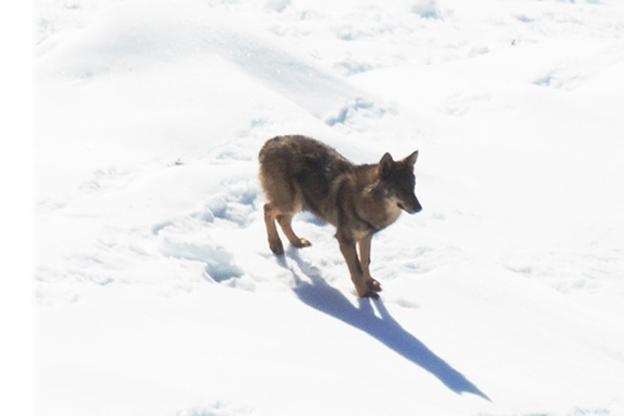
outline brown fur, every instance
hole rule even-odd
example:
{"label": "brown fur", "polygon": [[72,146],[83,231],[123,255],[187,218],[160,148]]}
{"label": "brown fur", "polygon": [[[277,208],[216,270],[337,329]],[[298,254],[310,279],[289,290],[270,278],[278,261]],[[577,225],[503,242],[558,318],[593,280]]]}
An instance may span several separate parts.
{"label": "brown fur", "polygon": [[[364,297],[378,297],[377,292],[382,291],[379,282],[372,278],[369,271],[372,235],[396,221],[402,209],[412,213],[420,211],[421,207],[413,192],[414,183],[413,166],[419,152],[414,152],[403,160],[395,162],[387,152],[377,164],[356,165],[347,160],[334,149],[314,139],[303,136],[279,136],[267,141],[259,153],[260,171],[260,181],[267,198],[264,208],[264,216],[270,249],[276,254],[283,254],[284,250],[275,222],[279,224],[291,244],[296,247],[306,247],[312,243],[293,232],[291,222],[294,215],[305,208],[336,227],[336,235],[358,295]],[[359,257],[355,247],[359,245]]]}

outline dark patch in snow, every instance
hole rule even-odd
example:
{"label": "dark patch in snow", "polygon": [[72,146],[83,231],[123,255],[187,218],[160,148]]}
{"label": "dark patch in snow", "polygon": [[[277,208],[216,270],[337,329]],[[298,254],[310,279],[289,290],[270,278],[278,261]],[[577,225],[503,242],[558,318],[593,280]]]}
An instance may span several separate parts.
{"label": "dark patch in snow", "polygon": [[486,54],[490,52],[488,47],[483,45],[481,46],[475,46],[471,48],[468,54],[471,57],[473,57]]}
{"label": "dark patch in snow", "polygon": [[164,221],[153,226],[151,230],[154,235],[158,235],[162,230],[172,225],[173,223],[170,221]]}
{"label": "dark patch in snow", "polygon": [[533,82],[535,85],[546,86],[551,86],[553,82],[554,78],[554,72],[550,72],[534,80]]}
{"label": "dark patch in snow", "polygon": [[292,2],[289,0],[267,0],[265,4],[265,8],[273,10],[277,12],[281,12],[285,10],[290,4]]}
{"label": "dark patch in snow", "polygon": [[419,305],[416,303],[410,300],[403,298],[398,298],[394,300],[394,303],[404,308],[411,309],[418,309]]}
{"label": "dark patch in snow", "polygon": [[202,212],[205,214],[210,213],[209,217],[203,217],[207,220],[212,221],[212,217],[230,222],[242,227],[249,225],[256,217],[257,209],[258,189],[245,186],[245,184],[233,184],[230,192],[223,196],[216,197],[207,203],[205,208]]}
{"label": "dark patch in snow", "polygon": [[196,407],[178,412],[175,416],[237,416],[253,414],[253,409],[247,406],[233,405],[226,402],[219,401],[207,406]]}
{"label": "dark patch in snow", "polygon": [[375,66],[365,62],[357,62],[351,59],[346,59],[335,64],[334,63],[334,67],[344,75],[349,76],[362,73],[367,72],[375,68]]}
{"label": "dark patch in snow", "polygon": [[169,167],[174,167],[181,166],[185,164],[182,159],[183,158],[179,157],[174,161],[172,162],[167,165]]}
{"label": "dark patch in snow", "polygon": [[571,90],[575,88],[583,82],[586,76],[586,74],[572,72],[562,69],[554,69],[537,78],[533,82],[533,84],[544,87],[547,87],[565,90]]}
{"label": "dark patch in snow", "polygon": [[604,408],[582,408],[576,407],[570,414],[569,412],[569,416],[607,416],[611,414],[611,413],[608,409]]}
{"label": "dark patch in snow", "polygon": [[207,242],[203,244],[191,242],[179,241],[174,241],[168,238],[164,238],[161,250],[163,254],[182,259],[203,262],[205,265],[205,270],[208,276],[213,280],[217,282],[221,282],[228,279],[240,277],[243,275],[243,271],[234,263],[232,254],[227,251],[222,247],[211,242]]}
{"label": "dark patch in snow", "polygon": [[531,23],[535,21],[535,19],[523,14],[519,14],[514,16],[516,19],[524,23]]}
{"label": "dark patch in snow", "polygon": [[333,126],[341,124],[348,124],[349,121],[357,115],[365,116],[363,117],[367,118],[380,119],[386,114],[388,110],[384,108],[378,107],[371,101],[358,97],[353,101],[340,108],[336,115],[327,117],[325,123],[330,126]]}
{"label": "dark patch in snow", "polygon": [[129,171],[122,170],[115,167],[110,167],[108,168],[96,169],[91,174],[91,178],[79,185],[79,191],[87,193],[92,193],[114,189],[127,185],[131,179],[131,176]]}
{"label": "dark patch in snow", "polygon": [[47,198],[42,200],[37,203],[37,208],[48,212],[55,211],[64,208],[68,205],[68,201],[55,200],[51,198]]}
{"label": "dark patch in snow", "polygon": [[517,266],[519,267],[511,266],[506,266],[507,269],[515,273],[527,274],[531,274],[533,271],[533,269],[529,266]]}
{"label": "dark patch in snow", "polygon": [[435,0],[421,0],[413,4],[411,8],[412,13],[416,14],[422,18],[427,19],[441,19],[441,14],[439,9]]}

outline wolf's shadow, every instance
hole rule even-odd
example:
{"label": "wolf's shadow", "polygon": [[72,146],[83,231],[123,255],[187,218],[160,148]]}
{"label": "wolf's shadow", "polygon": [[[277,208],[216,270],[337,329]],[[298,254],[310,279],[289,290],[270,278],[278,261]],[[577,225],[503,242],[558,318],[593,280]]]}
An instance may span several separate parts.
{"label": "wolf's shadow", "polygon": [[[470,393],[477,395],[489,401],[491,399],[462,374],[429,349],[426,345],[404,329],[390,314],[381,300],[359,299],[359,304],[356,308],[349,300],[336,289],[328,285],[321,276],[317,268],[304,260],[298,255],[297,250],[290,248],[287,253],[289,258],[295,261],[301,271],[309,278],[312,283],[303,280],[295,269],[289,266],[285,257],[280,257],[278,261],[281,266],[287,269],[292,273],[295,283],[293,290],[299,299],[307,305],[344,322],[368,334],[408,360],[426,370],[438,379],[448,388],[457,394]],[[373,304],[381,317],[374,315]]]}

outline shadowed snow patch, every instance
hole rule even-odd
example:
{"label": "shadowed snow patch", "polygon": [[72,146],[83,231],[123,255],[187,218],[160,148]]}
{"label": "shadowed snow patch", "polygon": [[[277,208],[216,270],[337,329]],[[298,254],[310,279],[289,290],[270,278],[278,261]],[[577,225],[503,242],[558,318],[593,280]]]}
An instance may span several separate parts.
{"label": "shadowed snow patch", "polygon": [[350,56],[334,64],[334,68],[341,72],[343,75],[348,76],[365,72],[375,69],[375,66],[367,62],[357,61]]}
{"label": "shadowed snow patch", "polygon": [[152,228],[152,233],[157,235],[165,229],[183,224],[189,222],[189,219],[207,223],[221,222],[221,225],[233,225],[241,227],[245,227],[252,223],[257,217],[259,210],[257,205],[258,197],[258,187],[254,180],[231,182],[225,182],[221,184],[222,188],[226,190],[210,195],[194,210],[156,224]]}
{"label": "shadowed snow patch", "polygon": [[250,224],[255,218],[257,211],[256,202],[258,194],[258,188],[249,181],[224,184],[227,189],[226,193],[211,197],[206,203],[202,212],[205,220],[212,221],[213,217],[234,223],[242,227]]}
{"label": "shadowed snow patch", "polygon": [[94,170],[90,179],[84,182],[79,185],[79,190],[86,193],[90,193],[118,188],[126,185],[131,179],[129,171],[122,170],[114,166],[107,168]]}
{"label": "shadowed snow patch", "polygon": [[438,6],[436,0],[419,0],[412,5],[411,9],[412,13],[419,15],[421,18],[434,19],[441,19],[441,14]]}
{"label": "shadowed snow patch", "polygon": [[333,115],[329,116],[325,119],[325,123],[332,127],[339,127],[343,126],[356,131],[365,131],[369,126],[371,120],[376,121],[381,119],[388,114],[395,114],[396,112],[393,108],[381,107],[369,100],[359,97],[354,100],[349,102],[344,105]]}
{"label": "shadowed snow patch", "polygon": [[517,14],[513,16],[521,22],[526,23],[532,23],[536,21],[536,18],[523,14]]}
{"label": "shadowed snow patch", "polygon": [[205,270],[211,279],[217,282],[221,282],[233,278],[241,277],[243,274],[243,270],[234,263],[233,255],[220,245],[208,239],[202,238],[201,241],[193,241],[191,236],[186,237],[181,235],[169,235],[162,237],[160,244],[160,251],[164,255],[182,259],[201,262],[205,264]]}
{"label": "shadowed snow patch", "polygon": [[175,416],[232,416],[251,415],[254,413],[252,408],[244,406],[236,406],[219,401],[209,406],[200,406],[178,412]]}
{"label": "shadowed snow patch", "polygon": [[289,0],[267,0],[265,3],[265,8],[268,9],[273,10],[277,12],[281,12],[283,11],[290,5],[291,1]]}
{"label": "shadowed snow patch", "polygon": [[585,77],[581,74],[561,69],[554,69],[536,78],[533,82],[535,85],[565,90],[571,90],[579,86],[584,81]]}
{"label": "shadowed snow patch", "polygon": [[401,297],[393,300],[396,304],[404,308],[413,309],[417,309],[421,307],[415,302],[411,300]]}

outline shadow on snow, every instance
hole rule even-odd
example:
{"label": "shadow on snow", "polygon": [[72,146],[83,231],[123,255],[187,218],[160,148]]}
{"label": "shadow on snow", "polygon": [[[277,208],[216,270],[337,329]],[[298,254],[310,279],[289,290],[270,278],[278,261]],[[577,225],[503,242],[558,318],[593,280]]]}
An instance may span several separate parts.
{"label": "shadow on snow", "polygon": [[[422,342],[403,328],[390,314],[381,300],[360,299],[357,308],[339,291],[326,283],[317,268],[299,257],[296,249],[290,249],[287,256],[296,262],[302,272],[310,279],[312,283],[302,280],[298,272],[288,265],[285,257],[279,257],[279,264],[290,271],[293,275],[296,284],[293,290],[299,299],[307,305],[344,322],[368,334],[397,353],[430,373],[438,379],[448,388],[457,394],[470,393],[477,395],[489,401],[489,397],[458,371],[433,352]],[[377,317],[373,309],[374,305],[381,317]]]}

